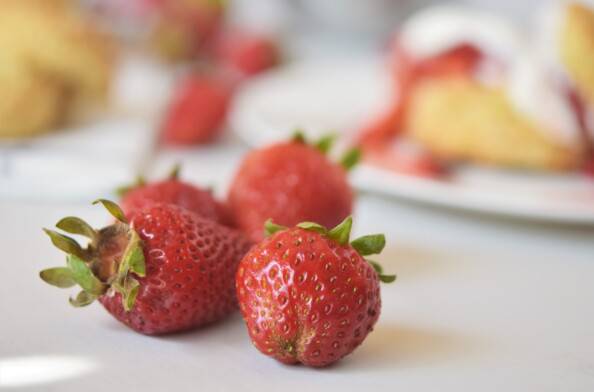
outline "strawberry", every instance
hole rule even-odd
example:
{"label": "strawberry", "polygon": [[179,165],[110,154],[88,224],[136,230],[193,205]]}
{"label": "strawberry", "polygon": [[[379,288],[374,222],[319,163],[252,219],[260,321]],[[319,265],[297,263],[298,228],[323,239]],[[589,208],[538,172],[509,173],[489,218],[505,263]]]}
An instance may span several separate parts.
{"label": "strawberry", "polygon": [[80,218],[68,217],[58,222],[56,226],[65,232],[87,236],[91,241],[84,249],[72,238],[54,231],[46,230],[54,245],[67,253],[67,266],[43,270],[40,275],[43,280],[62,289],[78,285],[83,289],[76,297],[69,300],[76,307],[88,305],[97,299],[114,317],[134,330],[148,335],[169,333],[191,329],[220,319],[236,309],[236,298],[233,285],[233,278],[239,261],[251,245],[241,234],[175,205],[156,203],[131,213],[129,220],[115,203],[105,200],[99,200],[118,221],[100,230],[95,230]]}
{"label": "strawberry", "polygon": [[225,206],[216,200],[210,191],[204,190],[186,182],[179,180],[179,166],[176,166],[170,175],[168,179],[147,184],[145,180],[141,177],[138,178],[136,184],[128,187],[120,188],[120,192],[122,196],[120,203],[126,215],[135,210],[142,209],[148,205],[156,202],[174,204],[189,210],[205,218],[213,220],[220,224],[231,226],[231,220]]}
{"label": "strawberry", "polygon": [[266,36],[239,30],[230,30],[222,33],[214,42],[214,53],[219,62],[237,72],[245,77],[249,77],[257,74],[276,66],[280,60],[280,55],[278,47],[274,40]]}
{"label": "strawberry", "polygon": [[240,308],[253,344],[263,353],[287,364],[299,363],[316,367],[326,366],[337,361],[357,348],[372,330],[379,317],[381,304],[379,282],[393,282],[396,276],[382,275],[379,266],[375,263],[366,261],[363,256],[380,253],[386,243],[383,235],[364,236],[349,243],[352,220],[349,216],[341,224],[330,230],[316,223],[304,222],[290,229],[267,222],[266,228],[271,235],[248,252],[240,262],[236,278],[236,287]]}
{"label": "strawberry", "polygon": [[162,141],[167,144],[180,145],[202,144],[210,142],[216,138],[222,130],[224,123],[231,95],[231,87],[219,77],[201,74],[191,74],[181,80],[175,88],[174,96],[167,111],[161,132]]}
{"label": "strawberry", "polygon": [[262,224],[269,218],[282,225],[292,226],[302,221],[315,221],[326,226],[334,226],[352,212],[353,193],[347,180],[346,171],[358,161],[358,150],[352,150],[345,155],[342,162],[344,167],[332,162],[324,155],[330,144],[330,139],[324,138],[317,147],[306,144],[302,136],[298,135],[293,141],[277,144],[249,153],[242,163],[231,184],[228,201],[237,226],[257,242],[263,238]]}

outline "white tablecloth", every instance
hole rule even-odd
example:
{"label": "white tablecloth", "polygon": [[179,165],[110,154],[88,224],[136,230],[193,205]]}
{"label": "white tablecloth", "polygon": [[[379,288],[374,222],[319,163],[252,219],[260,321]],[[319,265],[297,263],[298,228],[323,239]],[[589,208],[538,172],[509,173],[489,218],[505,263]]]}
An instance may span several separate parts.
{"label": "white tablecloth", "polygon": [[359,390],[363,388],[384,391],[594,391],[594,284],[594,246],[592,229],[539,226],[421,207],[364,195],[360,198],[356,214],[356,233],[385,232],[389,243],[379,259],[389,271],[399,273],[396,284],[382,286],[383,312],[375,330],[357,351],[333,367],[318,371],[299,366],[284,366],[253,349],[239,315],[195,332],[159,338],[137,335],[114,320],[97,303],[85,309],[72,309],[67,303],[67,292],[49,287],[38,279],[37,270],[59,264],[63,259],[39,228],[53,225],[60,217],[71,214],[87,217],[94,224],[104,223],[107,218],[100,207],[76,204],[32,204],[4,202],[0,203],[2,257],[0,263],[0,387],[21,386],[19,390],[92,391],[118,390],[165,391],[296,391]]}

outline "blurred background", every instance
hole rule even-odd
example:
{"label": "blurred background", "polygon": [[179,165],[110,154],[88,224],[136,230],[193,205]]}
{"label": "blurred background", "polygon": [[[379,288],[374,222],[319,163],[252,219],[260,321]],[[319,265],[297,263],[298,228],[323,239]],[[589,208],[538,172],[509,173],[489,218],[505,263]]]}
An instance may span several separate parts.
{"label": "blurred background", "polygon": [[[285,128],[305,126],[308,132],[346,132],[353,141],[356,129],[389,105],[393,82],[374,67],[387,62],[391,43],[403,21],[418,10],[433,5],[454,4],[436,1],[388,0],[218,0],[3,0],[0,12],[0,79],[4,87],[0,97],[0,200],[57,200],[86,201],[98,194],[107,194],[139,173],[163,172],[173,162],[184,161],[189,179],[222,187],[247,145],[258,145],[287,136]],[[252,80],[273,71],[307,63],[327,64],[315,75],[293,83],[301,100],[294,104],[286,97],[291,85],[252,98],[242,98],[236,111],[235,99]],[[522,26],[546,1],[474,1],[455,3],[485,10]],[[273,107],[266,115],[278,121],[265,125],[256,116],[263,106]],[[303,96],[320,94],[327,108]],[[318,84],[318,79],[329,79],[328,86]],[[368,74],[363,75],[360,68],[367,67]]]}

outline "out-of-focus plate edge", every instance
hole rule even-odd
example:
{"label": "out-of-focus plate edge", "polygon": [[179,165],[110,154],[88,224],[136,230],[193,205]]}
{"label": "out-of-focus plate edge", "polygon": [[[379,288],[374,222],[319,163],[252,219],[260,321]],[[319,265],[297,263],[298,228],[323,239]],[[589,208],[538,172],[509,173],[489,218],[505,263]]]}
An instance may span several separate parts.
{"label": "out-of-focus plate edge", "polygon": [[515,195],[508,192],[499,193],[481,189],[471,184],[466,184],[455,176],[449,181],[443,181],[435,179],[415,177],[394,172],[362,163],[352,174],[351,181],[356,188],[363,191],[416,201],[438,206],[508,217],[568,224],[594,225],[594,184],[592,192],[592,203],[589,205],[583,202],[574,203],[567,199],[549,197],[538,197],[530,193]]}

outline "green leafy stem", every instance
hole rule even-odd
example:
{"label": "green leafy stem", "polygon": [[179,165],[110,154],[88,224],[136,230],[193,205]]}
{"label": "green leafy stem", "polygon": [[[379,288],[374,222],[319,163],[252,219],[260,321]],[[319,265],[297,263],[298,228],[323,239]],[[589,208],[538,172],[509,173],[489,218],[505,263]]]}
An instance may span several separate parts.
{"label": "green leafy stem", "polygon": [[85,236],[90,239],[90,243],[86,249],[82,248],[77,241],[68,236],[52,230],[44,229],[53,244],[58,248],[66,253],[66,266],[46,269],[40,272],[41,279],[51,285],[61,288],[70,288],[77,285],[82,289],[75,297],[69,300],[72,305],[78,307],[89,305],[96,299],[112,290],[121,294],[123,307],[127,312],[132,309],[139,290],[140,284],[135,277],[144,277],[146,273],[142,242],[136,231],[129,227],[125,214],[116,203],[103,199],[99,199],[92,204],[102,204],[111,215],[119,221],[115,225],[125,225],[128,241],[120,259],[116,273],[104,280],[100,279],[93,271],[93,264],[103,262],[97,259],[96,251],[102,240],[101,232],[94,229],[82,219],[74,217],[65,217],[57,223],[56,227],[67,233]]}
{"label": "green leafy stem", "polygon": [[[297,227],[305,230],[314,231],[331,239],[337,242],[341,245],[349,245],[355,249],[361,256],[366,256],[380,254],[384,248],[386,243],[384,234],[379,234],[365,235],[350,242],[350,237],[353,221],[350,215],[335,227],[329,230],[325,227],[315,222],[304,222],[297,224]],[[365,258],[377,273],[381,282],[386,283],[393,283],[396,279],[396,275],[387,275],[383,273],[383,269],[379,263]],[[268,236],[287,229],[287,227],[273,223],[270,219],[265,224],[265,235]]]}
{"label": "green leafy stem", "polygon": [[[339,161],[340,165],[346,170],[349,171],[357,165],[361,159],[361,149],[354,147],[345,152]],[[311,144],[313,146],[325,155],[329,153],[336,139],[336,135],[330,133],[330,134],[322,136],[320,139],[312,143]],[[309,144],[302,130],[299,129],[294,131],[291,140],[296,143]]]}

